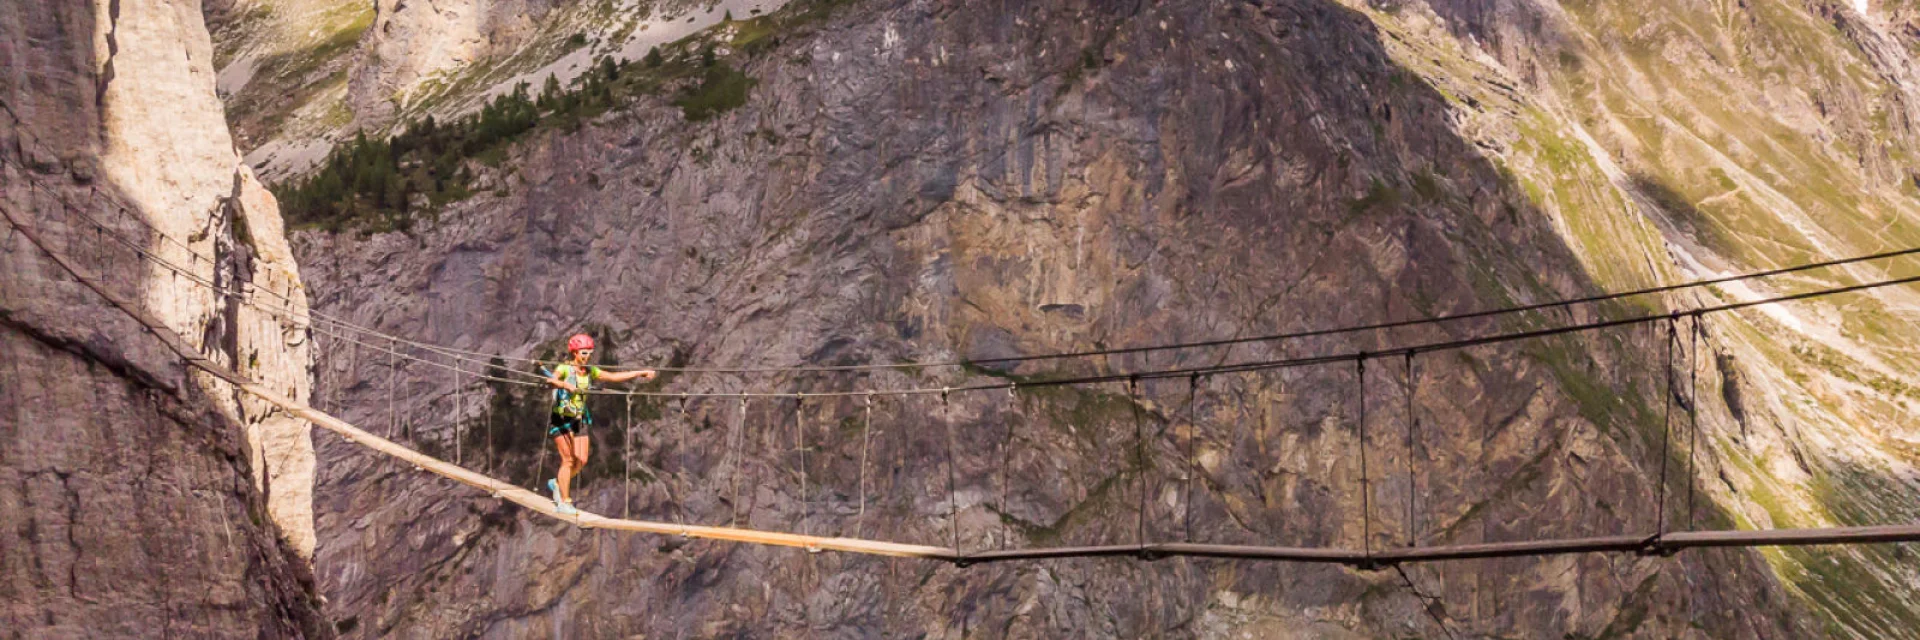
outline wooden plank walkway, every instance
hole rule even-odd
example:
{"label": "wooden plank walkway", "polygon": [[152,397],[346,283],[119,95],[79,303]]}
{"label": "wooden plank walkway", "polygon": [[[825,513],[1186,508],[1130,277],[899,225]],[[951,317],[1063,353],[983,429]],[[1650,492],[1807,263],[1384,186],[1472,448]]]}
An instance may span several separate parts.
{"label": "wooden plank walkway", "polygon": [[[74,278],[140,324],[188,364],[351,441],[552,518],[583,527],[871,555],[939,560],[964,565],[989,562],[1087,557],[1131,557],[1146,560],[1180,556],[1240,560],[1335,563],[1367,569],[1418,562],[1602,552],[1669,554],[1690,548],[1782,546],[1920,542],[1920,524],[1764,530],[1692,531],[1566,539],[1543,539],[1475,544],[1387,548],[1372,552],[1330,547],[1288,547],[1210,544],[1188,542],[998,550],[965,554],[957,549],[852,538],[824,537],[745,529],[608,518],[589,513],[562,516],[549,498],[394,443],[243,377],[197,352],[179,336],[139,307],[113,295],[41,241],[33,228],[22,224],[6,207],[0,207],[0,216]],[[1919,276],[1892,282],[1920,281]]]}
{"label": "wooden plank walkway", "polygon": [[678,524],[604,517],[582,511],[576,515],[560,514],[551,498],[427,455],[373,434],[256,383],[240,384],[243,390],[362,446],[412,464],[425,471],[468,485],[546,516],[582,527],[801,548],[813,551],[834,551],[873,555],[955,561],[959,555],[947,548],[851,538],[814,536],[736,528]]}

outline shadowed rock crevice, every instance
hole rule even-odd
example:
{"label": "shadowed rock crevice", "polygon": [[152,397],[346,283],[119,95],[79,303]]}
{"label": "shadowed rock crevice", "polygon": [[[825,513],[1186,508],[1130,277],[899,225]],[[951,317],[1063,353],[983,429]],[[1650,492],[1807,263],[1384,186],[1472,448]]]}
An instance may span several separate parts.
{"label": "shadowed rock crevice", "polygon": [[[108,19],[108,28],[105,39],[108,48],[107,55],[100,63],[99,79],[96,81],[95,104],[104,115],[106,98],[109,86],[115,77],[114,57],[119,53],[118,32],[121,0],[109,0]],[[106,124],[103,120],[102,125]]]}

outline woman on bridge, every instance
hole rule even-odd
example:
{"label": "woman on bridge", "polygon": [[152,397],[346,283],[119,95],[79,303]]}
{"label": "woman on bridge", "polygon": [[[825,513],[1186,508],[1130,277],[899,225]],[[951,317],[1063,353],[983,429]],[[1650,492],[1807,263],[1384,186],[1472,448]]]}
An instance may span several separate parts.
{"label": "woman on bridge", "polygon": [[551,416],[548,435],[552,438],[559,453],[559,467],[556,478],[548,480],[548,488],[553,495],[559,514],[570,515],[579,513],[571,502],[570,487],[573,477],[584,468],[590,451],[590,443],[585,428],[593,423],[586,405],[586,396],[594,381],[621,382],[637,379],[652,380],[658,375],[654,370],[640,370],[619,372],[605,371],[587,364],[594,350],[594,341],[588,334],[575,334],[567,343],[570,363],[559,365],[549,372],[548,382],[555,387],[555,406]]}

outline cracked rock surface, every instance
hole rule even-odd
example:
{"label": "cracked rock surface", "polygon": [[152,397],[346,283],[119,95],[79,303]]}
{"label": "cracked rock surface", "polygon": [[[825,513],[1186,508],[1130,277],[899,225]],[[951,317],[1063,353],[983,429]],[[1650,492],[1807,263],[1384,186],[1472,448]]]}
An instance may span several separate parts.
{"label": "cracked rock surface", "polygon": [[[1679,276],[1649,209],[1579,200],[1607,189],[1604,167],[1554,167],[1529,124],[1546,99],[1517,89],[1498,59],[1443,48],[1432,10],[1400,2],[1401,12],[1324,0],[997,3],[905,0],[860,3],[738,64],[758,81],[747,104],[705,123],[688,123],[663,99],[646,99],[572,131],[541,130],[483,179],[489,189],[402,234],[296,233],[295,243],[321,311],[406,338],[510,357],[551,357],[569,332],[592,330],[608,362],[791,365],[971,359],[1262,334],[1472,311]],[[1719,400],[1740,362],[1700,356],[1703,387],[1668,394],[1660,333],[1638,328],[1422,355],[1413,361],[1413,443],[1409,447],[1405,361],[1372,359],[1358,383],[1354,363],[1197,379],[1125,385],[876,399],[870,423],[860,398],[605,402],[580,505],[595,513],[939,544],[971,549],[1172,540],[1359,548],[1623,534],[1655,529],[1663,458],[1679,455],[1660,428],[1663,404],[1695,405],[1708,434],[1741,428]],[[1719,550],[1662,558],[1590,555],[1452,563],[1376,573],[1325,566],[1198,561],[1066,560],[966,568],[592,531],[545,521],[330,440],[321,440],[318,566],[331,617],[371,636],[1320,637],[1801,637],[1829,630],[1817,604],[1758,552]],[[467,360],[460,374],[389,356],[384,343],[326,345],[319,401],[354,422],[533,488],[553,471],[539,438],[543,392],[474,377],[529,365]],[[1364,350],[1535,326],[1485,321],[1209,350],[990,367],[918,368],[835,376],[681,374],[656,389],[806,391],[943,386]],[[1690,513],[1676,501],[1686,480],[1669,485],[1668,521],[1725,524],[1747,497],[1716,491]],[[1555,175],[1601,185],[1557,200],[1538,196]],[[1732,328],[1717,328],[1704,348],[1738,353]],[[1579,321],[1636,310],[1609,307],[1554,319]]]}
{"label": "cracked rock surface", "polygon": [[[242,306],[192,281],[276,296],[284,308],[303,314],[306,302],[272,197],[238,160],[213,91],[210,46],[198,1],[122,2],[10,2],[0,13],[0,205],[25,231],[8,224],[0,269],[0,359],[8,369],[0,388],[0,627],[22,637],[330,637],[308,563],[314,546],[311,505],[313,459],[307,426],[185,365],[178,354],[50,257],[51,250],[95,286],[180,335],[194,349],[300,399],[307,396],[311,358],[304,325]],[[141,257],[142,252],[181,266],[177,274]]]}

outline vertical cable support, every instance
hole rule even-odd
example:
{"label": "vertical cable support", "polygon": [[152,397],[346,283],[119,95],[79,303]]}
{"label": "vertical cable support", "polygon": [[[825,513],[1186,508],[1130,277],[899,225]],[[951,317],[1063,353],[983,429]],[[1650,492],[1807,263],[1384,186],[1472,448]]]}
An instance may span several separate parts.
{"label": "vertical cable support", "polygon": [[1199,437],[1199,429],[1197,421],[1197,390],[1199,382],[1199,375],[1189,375],[1189,395],[1187,403],[1188,425],[1186,460],[1187,465],[1183,500],[1185,509],[1183,520],[1184,539],[1189,542],[1193,541],[1192,521],[1193,517],[1193,488],[1195,477],[1199,474],[1196,458],[1197,441]]}
{"label": "vertical cable support", "polygon": [[1001,522],[1000,549],[1006,549],[1010,539],[1009,508],[1011,453],[1011,441],[1014,429],[1014,417],[1018,409],[1017,382],[1010,382],[1007,388],[1009,406],[1005,416],[1006,428],[1001,445],[1001,462],[1000,469],[1001,483],[999,499],[1001,514]]}
{"label": "vertical cable support", "polygon": [[1687,481],[1688,485],[1687,512],[1687,529],[1692,531],[1694,524],[1695,486],[1697,482],[1695,478],[1697,453],[1699,396],[1697,390],[1699,340],[1702,332],[1700,324],[1701,314],[1696,311],[1691,316],[1691,348],[1689,352],[1689,396],[1688,415],[1690,426]]}
{"label": "vertical cable support", "polygon": [[953,421],[950,402],[950,388],[943,388],[940,394],[943,420],[946,428],[947,456],[949,474],[949,511],[953,550],[956,554],[963,555],[960,547],[957,490],[957,460],[955,456],[955,442]]}
{"label": "vertical cable support", "polygon": [[1146,478],[1148,471],[1144,441],[1144,431],[1141,402],[1138,390],[1139,377],[1133,374],[1127,381],[1130,404],[1133,409],[1133,414],[1136,430],[1135,459],[1137,478],[1136,482],[1138,495],[1136,543],[1143,546],[1146,544],[1145,530],[1147,501]]}
{"label": "vertical cable support", "polygon": [[631,518],[631,481],[632,464],[631,453],[632,427],[633,421],[633,395],[624,395],[625,407],[624,418],[621,431],[622,439],[622,458],[624,474],[623,485],[624,492],[623,501],[623,518]]}
{"label": "vertical cable support", "polygon": [[856,521],[855,537],[863,537],[864,518],[867,506],[867,471],[869,464],[870,437],[873,401],[873,395],[869,393],[863,396],[862,443],[858,485],[859,503]]}
{"label": "vertical cable support", "polygon": [[1358,429],[1359,453],[1361,472],[1361,493],[1363,516],[1363,551],[1366,556],[1371,557],[1371,537],[1370,476],[1368,466],[1367,441],[1366,369],[1365,364],[1367,357],[1364,353],[1356,357],[1356,378],[1358,405]]}
{"label": "vertical cable support", "polygon": [[803,409],[805,393],[798,393],[794,396],[796,400],[795,411],[796,442],[799,455],[800,477],[800,494],[801,510],[799,528],[804,534],[810,531],[809,519],[811,504],[809,497],[809,483]]}
{"label": "vertical cable support", "polygon": [[1675,315],[1669,315],[1667,319],[1667,329],[1664,364],[1665,372],[1665,386],[1663,416],[1663,430],[1661,444],[1657,451],[1660,461],[1659,483],[1657,490],[1656,532],[1660,537],[1665,535],[1665,498],[1667,490],[1667,480],[1671,425],[1671,413],[1674,389],[1673,382],[1673,347],[1676,340],[1675,331]]}
{"label": "vertical cable support", "polygon": [[1406,449],[1407,453],[1408,492],[1407,496],[1407,547],[1418,547],[1417,508],[1417,485],[1415,435],[1417,424],[1414,401],[1417,386],[1414,377],[1414,351],[1410,350],[1405,353],[1404,366],[1404,374],[1405,418],[1407,422]]}

